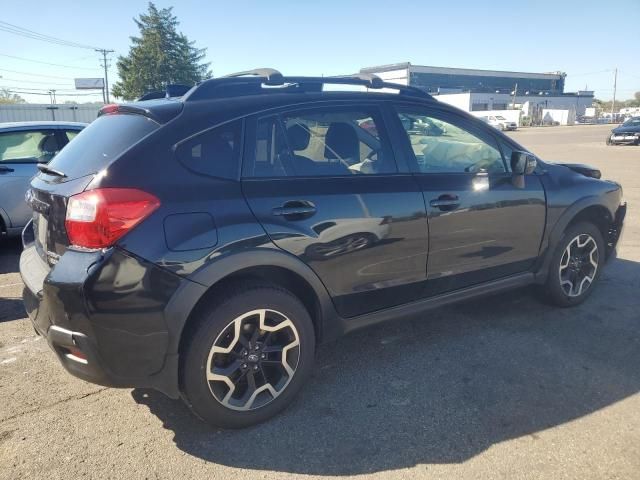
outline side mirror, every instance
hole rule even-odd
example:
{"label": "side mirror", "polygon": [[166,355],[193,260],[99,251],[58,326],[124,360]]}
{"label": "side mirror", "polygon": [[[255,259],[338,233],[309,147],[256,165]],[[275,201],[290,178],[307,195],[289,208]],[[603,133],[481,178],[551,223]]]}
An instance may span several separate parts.
{"label": "side mirror", "polygon": [[513,151],[511,157],[511,169],[514,176],[519,176],[532,174],[535,170],[537,165],[537,161],[535,156],[531,153],[520,151]]}

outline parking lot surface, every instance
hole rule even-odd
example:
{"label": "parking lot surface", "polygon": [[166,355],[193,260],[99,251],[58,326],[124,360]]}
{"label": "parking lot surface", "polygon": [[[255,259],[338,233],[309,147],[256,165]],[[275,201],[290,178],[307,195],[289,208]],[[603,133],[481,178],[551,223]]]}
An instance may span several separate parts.
{"label": "parking lot surface", "polygon": [[539,302],[529,288],[436,310],[408,321],[386,324],[350,335],[319,350],[314,377],[287,411],[266,424],[242,431],[216,431],[197,421],[182,404],[155,392],[137,389],[110,389],[86,383],[67,375],[43,340],[36,336],[22,309],[20,276],[18,272],[19,242],[0,242],[0,478],[203,478],[212,479],[359,476],[366,478],[638,479],[640,474],[640,209],[640,147],[605,147],[607,125],[526,129],[510,134],[518,141],[547,160],[588,163],[601,168],[604,177],[620,181],[630,206],[618,258],[607,266],[596,290],[585,304],[571,309],[558,309]]}

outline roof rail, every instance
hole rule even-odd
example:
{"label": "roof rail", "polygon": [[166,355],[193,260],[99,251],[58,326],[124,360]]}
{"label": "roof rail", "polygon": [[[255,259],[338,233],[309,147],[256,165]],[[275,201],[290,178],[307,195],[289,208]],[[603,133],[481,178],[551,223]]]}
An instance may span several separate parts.
{"label": "roof rail", "polygon": [[273,88],[263,88],[267,87],[281,87],[280,92],[317,92],[322,91],[323,86],[329,84],[362,86],[371,89],[390,89],[397,90],[399,94],[428,99],[434,99],[431,95],[416,87],[386,82],[381,78],[371,73],[359,73],[354,75],[321,77],[283,76],[279,71],[269,68],[261,68],[235,73],[226,76],[204,81],[191,90],[184,100],[189,101],[275,92]]}
{"label": "roof rail", "polygon": [[281,85],[282,83],[283,76],[278,70],[270,68],[259,68],[250,70],[238,72],[226,75],[219,78],[234,78],[250,76],[259,77],[265,79],[267,84]]}
{"label": "roof rail", "polygon": [[401,94],[420,97],[422,98],[433,99],[431,95],[419,88],[411,86],[394,83],[386,82],[380,77],[374,74],[368,73],[360,73],[346,76],[320,77],[285,77],[285,81],[296,78],[302,79],[300,83],[344,84],[347,85],[359,85],[371,89],[390,89],[397,90]]}
{"label": "roof rail", "polygon": [[154,91],[148,92],[141,96],[135,101],[141,101],[148,100],[165,98],[180,97],[186,94],[194,85],[176,84],[167,84],[164,91]]}

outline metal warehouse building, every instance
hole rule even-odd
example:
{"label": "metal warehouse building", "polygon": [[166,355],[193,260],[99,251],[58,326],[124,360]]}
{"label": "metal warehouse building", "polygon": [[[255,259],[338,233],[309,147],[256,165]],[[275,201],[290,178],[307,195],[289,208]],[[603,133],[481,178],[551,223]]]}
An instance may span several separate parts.
{"label": "metal warehouse building", "polygon": [[594,98],[594,91],[581,91],[573,93],[564,93],[566,74],[562,72],[542,73],[534,73],[423,66],[407,63],[401,63],[360,69],[362,73],[373,73],[388,81],[418,87],[434,95],[438,95],[440,100],[468,111],[506,110],[514,104],[532,106],[547,109],[570,109],[578,115],[584,115],[586,107],[590,107]]}

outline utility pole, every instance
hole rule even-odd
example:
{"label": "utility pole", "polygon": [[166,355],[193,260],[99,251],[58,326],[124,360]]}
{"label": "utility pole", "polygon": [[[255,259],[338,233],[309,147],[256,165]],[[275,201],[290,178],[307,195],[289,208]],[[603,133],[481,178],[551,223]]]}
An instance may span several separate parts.
{"label": "utility pole", "polygon": [[104,76],[105,84],[104,88],[106,95],[106,103],[110,103],[109,95],[108,76],[108,71],[107,54],[115,52],[114,50],[102,49],[97,49],[94,51],[101,53],[103,57]]}
{"label": "utility pole", "polygon": [[616,97],[617,83],[617,66],[614,71],[614,85],[612,102],[611,113],[611,120],[613,124],[614,118],[614,113]]}
{"label": "utility pole", "polygon": [[57,90],[53,89],[51,91],[53,99],[53,102],[51,103],[55,104],[57,103],[56,98],[56,91]]}
{"label": "utility pole", "polygon": [[515,85],[512,97],[512,110],[515,110],[515,102],[517,94],[518,86],[518,85],[516,82]]}

